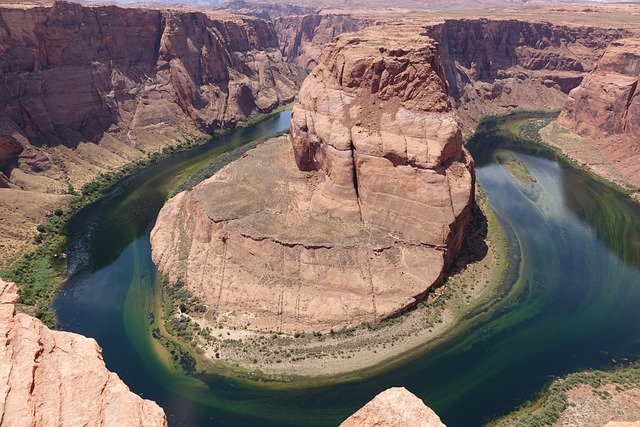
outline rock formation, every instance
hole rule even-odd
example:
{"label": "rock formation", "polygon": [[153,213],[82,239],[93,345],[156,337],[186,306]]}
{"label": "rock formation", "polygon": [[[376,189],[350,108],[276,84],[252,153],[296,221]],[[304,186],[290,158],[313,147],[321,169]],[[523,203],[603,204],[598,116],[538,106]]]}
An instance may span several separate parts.
{"label": "rock formation", "polygon": [[340,427],[371,427],[375,426],[394,427],[403,427],[407,426],[424,427],[447,427],[442,422],[436,413],[427,406],[417,397],[403,387],[393,387],[382,392],[341,424]]}
{"label": "rock formation", "polygon": [[598,173],[623,185],[636,188],[640,187],[640,147],[637,136],[640,126],[640,93],[637,88],[640,80],[640,39],[632,38],[612,42],[597,63],[594,69],[584,79],[579,86],[570,92],[563,110],[557,121],[559,125],[563,126],[578,134],[581,138],[556,138],[562,132],[556,128],[552,129],[547,139],[581,162],[593,168]]}
{"label": "rock formation", "polygon": [[416,27],[403,28],[404,33],[393,40],[389,36],[394,30],[371,28],[357,34],[343,35],[327,46],[318,65],[302,86],[299,104],[293,110],[290,144],[283,138],[260,146],[188,192],[182,193],[164,205],[152,234],[153,260],[172,282],[180,279],[208,307],[205,319],[216,324],[262,331],[329,331],[366,322],[378,322],[406,310],[425,296],[429,288],[440,281],[445,268],[459,249],[473,204],[474,175],[471,160],[463,149],[460,131],[447,97],[443,72],[433,40],[420,35]]}
{"label": "rock formation", "polygon": [[[278,39],[272,24],[259,19],[210,13],[81,5],[56,1],[52,6],[0,5],[0,173],[0,191],[9,194],[6,188],[64,195],[72,185],[77,190],[96,175],[142,158],[168,144],[233,126],[255,112],[267,112],[295,97],[302,77],[296,67],[284,62],[278,48]],[[45,212],[19,234],[22,240],[29,240]],[[1,202],[0,212],[2,216],[22,207]]]}
{"label": "rock formation", "polygon": [[116,374],[109,372],[104,365],[100,348],[94,340],[71,333],[50,330],[37,319],[21,313],[16,313],[14,305],[18,298],[17,289],[14,284],[0,280],[0,336],[4,337],[0,349],[0,426],[71,426],[94,425],[133,426],[167,426],[167,420],[163,411],[159,406],[132,393]]}
{"label": "rock formation", "polygon": [[518,20],[464,19],[454,19],[426,27],[426,33],[438,41],[442,60],[451,93],[467,131],[472,131],[478,119],[483,115],[503,113],[510,109],[560,110],[568,92],[580,84],[585,74],[593,69],[597,60],[611,41],[630,35],[628,30],[578,26],[570,27],[548,23],[537,23]]}
{"label": "rock formation", "polygon": [[584,137],[601,138],[618,134],[636,135],[640,129],[640,100],[637,89],[640,76],[640,39],[626,39],[612,42],[606,50],[591,73],[587,75],[581,85],[570,92],[562,113],[557,121]]}

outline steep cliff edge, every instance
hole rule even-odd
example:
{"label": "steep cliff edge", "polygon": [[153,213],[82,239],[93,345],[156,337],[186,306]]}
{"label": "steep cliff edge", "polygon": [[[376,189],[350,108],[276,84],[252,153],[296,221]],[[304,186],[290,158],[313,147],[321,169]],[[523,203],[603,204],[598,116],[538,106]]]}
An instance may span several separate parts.
{"label": "steep cliff edge", "polygon": [[[136,9],[111,6],[83,6],[73,3],[57,2],[50,7],[0,6],[0,168],[0,191],[22,190],[63,195],[71,187],[77,189],[98,174],[142,158],[166,145],[232,126],[256,112],[267,112],[295,97],[302,77],[294,66],[284,62],[278,48],[278,39],[272,24],[256,18],[171,10]],[[21,207],[2,203],[0,214],[9,216]],[[18,237],[26,241],[36,225],[31,221]]]}
{"label": "steep cliff edge", "polygon": [[[640,146],[637,137],[640,126],[640,100],[638,86],[640,79],[640,38],[630,38],[612,42],[597,63],[592,72],[587,75],[578,87],[570,92],[563,110],[556,123],[541,132],[548,142],[557,145],[566,153],[605,177],[624,186],[637,190],[640,186]],[[562,127],[567,128],[576,134],[570,135]]]}
{"label": "steep cliff edge", "polygon": [[38,320],[25,314],[16,313],[14,305],[18,298],[17,289],[14,284],[0,280],[0,336],[4,337],[0,349],[0,424],[8,426],[54,426],[107,425],[130,426],[167,426],[167,420],[163,411],[159,406],[132,393],[116,374],[109,372],[104,365],[100,348],[94,340],[67,332],[51,331]]}
{"label": "steep cliff edge", "polygon": [[426,295],[427,291],[441,280],[444,269],[459,249],[473,204],[474,174],[472,161],[462,148],[460,131],[447,97],[443,71],[432,39],[420,35],[417,27],[402,28],[397,37],[388,37],[399,28],[370,28],[357,34],[342,35],[326,47],[319,64],[304,82],[299,103],[294,109],[290,145],[284,138],[262,145],[188,192],[181,193],[165,205],[151,234],[153,258],[160,270],[173,281],[182,280],[190,291],[206,305],[205,320],[211,324],[266,332],[327,331],[368,322],[378,322],[406,310]]}

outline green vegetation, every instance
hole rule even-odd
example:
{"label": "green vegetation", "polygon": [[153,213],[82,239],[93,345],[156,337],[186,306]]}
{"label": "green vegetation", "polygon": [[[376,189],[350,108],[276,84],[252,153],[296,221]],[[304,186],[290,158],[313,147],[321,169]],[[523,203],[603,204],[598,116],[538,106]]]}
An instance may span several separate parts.
{"label": "green vegetation", "polygon": [[597,390],[603,385],[616,384],[616,392],[620,393],[640,386],[640,362],[636,362],[629,365],[617,367],[607,371],[597,370],[574,373],[568,375],[564,378],[555,380],[536,402],[527,402],[516,412],[489,424],[493,427],[515,426],[520,427],[539,427],[551,425],[557,421],[570,404],[567,392],[576,386],[585,385],[592,387],[592,392],[605,400],[611,398],[611,394],[605,390]]}
{"label": "green vegetation", "polygon": [[536,179],[530,172],[526,166],[516,155],[511,152],[502,152],[498,151],[496,154],[496,160],[509,171],[510,174],[523,184],[530,185],[538,181]]}
{"label": "green vegetation", "polygon": [[[0,277],[18,284],[20,297],[18,302],[20,310],[36,316],[50,327],[54,327],[56,321],[55,314],[50,305],[58,289],[66,276],[64,247],[66,243],[66,224],[71,217],[84,207],[98,200],[108,193],[113,186],[129,175],[141,169],[158,162],[177,152],[184,151],[208,141],[213,137],[227,133],[232,129],[216,131],[213,136],[187,139],[164,147],[159,151],[148,154],[146,159],[141,159],[126,165],[116,171],[103,173],[77,191],[70,185],[67,193],[74,196],[67,209],[57,209],[48,215],[46,222],[37,226],[37,233],[34,237],[36,249],[19,255],[0,270]],[[198,173],[189,180],[192,186],[206,178],[205,174],[237,158],[249,149],[264,141],[261,140],[228,155],[215,160],[205,171]],[[290,105],[284,105],[268,114],[259,113],[251,115],[237,127],[245,127],[287,109]]]}

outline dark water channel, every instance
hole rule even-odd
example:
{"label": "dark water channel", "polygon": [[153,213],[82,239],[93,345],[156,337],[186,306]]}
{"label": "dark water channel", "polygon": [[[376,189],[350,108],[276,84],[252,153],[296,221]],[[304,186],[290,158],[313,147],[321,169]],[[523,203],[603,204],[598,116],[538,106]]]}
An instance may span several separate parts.
{"label": "dark water channel", "polygon": [[[613,361],[634,361],[640,354],[640,209],[624,196],[603,185],[539,147],[524,145],[488,130],[478,134],[468,146],[476,161],[478,179],[508,233],[513,255],[509,286],[513,294],[490,307],[475,313],[448,340],[423,351],[419,356],[368,378],[329,386],[285,389],[210,375],[205,383],[175,371],[150,335],[149,314],[158,304],[157,272],[150,258],[149,232],[170,188],[217,155],[250,140],[262,138],[288,126],[288,112],[277,117],[234,132],[207,145],[175,155],[122,181],[108,196],[79,212],[69,223],[70,242],[68,252],[70,279],[55,304],[61,328],[94,337],[102,347],[108,368],[118,373],[134,392],[160,403],[174,426],[232,425],[237,426],[336,425],[382,390],[394,386],[405,386],[432,407],[449,427],[481,425],[534,397],[553,377],[578,370],[611,366]],[[497,160],[509,158],[513,168]]]}

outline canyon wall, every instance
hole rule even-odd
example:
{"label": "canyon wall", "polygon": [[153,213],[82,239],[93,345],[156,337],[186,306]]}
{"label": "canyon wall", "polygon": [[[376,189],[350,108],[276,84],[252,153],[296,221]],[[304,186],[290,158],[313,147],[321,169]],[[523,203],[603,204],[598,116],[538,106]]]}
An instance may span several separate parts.
{"label": "canyon wall", "polygon": [[579,26],[570,27],[548,23],[527,22],[519,20],[464,19],[460,20],[447,20],[443,23],[426,27],[426,34],[437,40],[451,94],[466,131],[472,131],[479,118],[485,115],[504,113],[512,109],[537,110],[561,110],[568,92],[578,86],[585,74],[591,71],[606,47],[613,41],[630,34],[629,30]]}
{"label": "canyon wall", "polygon": [[562,113],[558,119],[559,123],[569,128],[584,137],[599,138],[624,134],[635,137],[640,129],[640,100],[638,88],[638,82],[640,78],[640,39],[625,39],[611,43],[606,50],[591,73],[586,76],[581,85],[570,92]]}
{"label": "canyon wall", "polygon": [[330,331],[396,316],[423,299],[430,288],[441,281],[444,271],[460,247],[472,211],[474,196],[474,173],[472,161],[462,147],[460,129],[448,99],[443,71],[433,40],[420,35],[419,26],[385,28],[370,27],[359,33],[342,35],[326,46],[318,65],[302,86],[299,104],[294,106],[289,143],[284,137],[257,147],[190,191],[181,193],[164,205],[151,236],[153,260],[170,281],[181,281],[206,308],[203,320],[214,327],[242,328],[260,332]]}
{"label": "canyon wall", "polygon": [[71,426],[94,425],[135,426],[167,426],[167,420],[162,409],[153,402],[141,398],[130,391],[117,375],[108,371],[103,361],[100,348],[94,340],[71,333],[50,330],[37,319],[15,311],[15,304],[18,298],[17,287],[12,283],[5,282],[0,279],[0,335],[4,338],[0,346],[0,426]]}
{"label": "canyon wall", "polygon": [[[136,9],[111,6],[83,6],[73,3],[57,2],[50,7],[0,6],[0,161],[0,189],[7,195],[0,204],[1,214],[9,219],[23,208],[18,202],[28,196],[21,191],[51,194],[63,195],[71,188],[77,189],[101,172],[110,171],[170,144],[233,126],[253,113],[265,113],[294,98],[303,76],[296,67],[284,62],[278,48],[278,40],[273,24],[254,18],[171,10]],[[25,225],[16,218],[17,235],[7,239],[28,240],[46,212],[42,211]],[[60,195],[57,204],[62,205],[67,199]]]}
{"label": "canyon wall", "polygon": [[359,18],[344,14],[310,14],[303,15],[280,17],[275,20],[275,25],[279,40],[280,47],[284,57],[288,61],[306,68],[312,68],[316,66],[323,47],[337,36],[344,33],[356,32],[374,23],[374,19]]}
{"label": "canyon wall", "polygon": [[[601,57],[594,68],[584,79],[579,86],[570,92],[563,109],[556,123],[541,131],[547,142],[557,146],[567,154],[604,177],[629,189],[635,193],[635,197],[640,197],[640,147],[637,136],[640,126],[640,101],[638,86],[640,79],[640,38],[629,38],[612,42]],[[571,136],[566,130],[574,132]]]}

